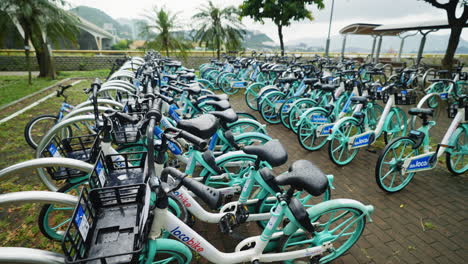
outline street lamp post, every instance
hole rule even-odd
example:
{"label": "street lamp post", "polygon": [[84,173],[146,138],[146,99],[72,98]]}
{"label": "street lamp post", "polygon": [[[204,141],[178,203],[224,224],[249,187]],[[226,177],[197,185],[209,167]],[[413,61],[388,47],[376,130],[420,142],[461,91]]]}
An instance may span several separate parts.
{"label": "street lamp post", "polygon": [[325,56],[328,57],[329,57],[329,53],[330,39],[331,26],[333,14],[334,6],[334,0],[332,0],[332,5],[330,17],[329,23],[328,36],[326,42]]}

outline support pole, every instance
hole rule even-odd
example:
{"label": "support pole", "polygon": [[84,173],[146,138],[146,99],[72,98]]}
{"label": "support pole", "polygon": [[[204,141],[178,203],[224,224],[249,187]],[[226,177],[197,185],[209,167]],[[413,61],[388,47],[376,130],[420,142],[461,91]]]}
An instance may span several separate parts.
{"label": "support pole", "polygon": [[344,54],[346,45],[346,41],[347,35],[346,33],[343,38],[342,48],[341,53],[341,58],[344,59]]}
{"label": "support pole", "polygon": [[373,61],[374,53],[375,52],[376,40],[377,36],[373,35],[372,37],[373,39],[372,48],[370,56],[370,60]]}
{"label": "support pole", "polygon": [[326,42],[325,55],[327,57],[329,57],[329,52],[330,40],[330,36],[332,20],[334,7],[334,0],[332,0],[332,4],[330,18],[329,23],[328,34]]}
{"label": "support pole", "polygon": [[419,33],[421,33],[422,37],[419,48],[416,60],[416,64],[419,68],[420,62],[421,62],[423,53],[426,40],[427,35],[432,32],[438,31],[437,29],[435,30],[430,30],[424,33],[422,30],[419,30]]}
{"label": "support pole", "polygon": [[399,50],[397,60],[399,62],[401,62],[401,58],[404,45],[405,38],[401,38],[401,41]]}
{"label": "support pole", "polygon": [[378,63],[380,55],[381,49],[382,39],[382,35],[380,35],[378,36],[379,40],[378,41],[376,54],[374,63]]}

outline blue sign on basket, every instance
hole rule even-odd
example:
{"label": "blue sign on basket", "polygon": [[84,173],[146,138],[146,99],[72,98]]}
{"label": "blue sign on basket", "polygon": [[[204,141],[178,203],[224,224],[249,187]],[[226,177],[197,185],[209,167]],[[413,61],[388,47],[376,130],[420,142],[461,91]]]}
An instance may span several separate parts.
{"label": "blue sign on basket", "polygon": [[52,143],[51,143],[48,148],[49,153],[53,156],[51,157],[61,157],[61,156],[56,146]]}
{"label": "blue sign on basket", "polygon": [[448,97],[448,93],[444,92],[446,93],[441,93],[440,95],[441,99],[447,99]]}
{"label": "blue sign on basket", "polygon": [[85,240],[86,240],[89,230],[89,224],[86,217],[85,212],[81,204],[79,205],[78,206],[76,216],[75,215],[74,221],[84,241]]}

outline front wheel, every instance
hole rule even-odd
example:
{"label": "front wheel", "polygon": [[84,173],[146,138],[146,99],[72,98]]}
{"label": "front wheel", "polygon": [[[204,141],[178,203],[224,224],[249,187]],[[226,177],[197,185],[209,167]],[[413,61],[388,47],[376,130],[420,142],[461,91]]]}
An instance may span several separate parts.
{"label": "front wheel", "polygon": [[468,169],[468,129],[463,129],[456,137],[454,141],[454,147],[451,151],[446,153],[446,163],[447,167],[452,174],[459,175],[465,173]]}
{"label": "front wheel", "polygon": [[[27,143],[34,149],[36,149],[42,138],[58,121],[58,117],[54,115],[41,115],[36,117],[29,121],[25,128],[24,132],[24,136]],[[71,129],[67,127],[67,137],[71,136]]]}
{"label": "front wheel", "polygon": [[[314,224],[318,224],[317,228],[313,234],[297,232],[291,235],[281,237],[278,246],[278,252],[289,252],[313,247],[323,245],[326,243],[332,243],[332,248],[326,251],[320,256],[319,263],[327,263],[339,257],[349,250],[358,240],[362,233],[365,227],[366,221],[365,213],[356,208],[341,207],[337,206],[317,213],[310,221]],[[282,263],[296,263],[299,261],[310,261],[310,257],[305,256],[305,258],[285,261]]]}
{"label": "front wheel", "polygon": [[375,177],[377,185],[383,190],[390,193],[398,192],[408,185],[415,173],[402,173],[402,167],[406,159],[419,155],[419,150],[414,147],[416,143],[408,137],[402,137],[394,140],[384,148],[377,161],[375,171]]}
{"label": "front wheel", "polygon": [[333,132],[334,134],[332,139],[329,143],[329,147],[328,151],[330,159],[337,165],[342,166],[349,164],[352,161],[359,151],[359,148],[349,149],[348,147],[348,143],[351,137],[362,133],[362,129],[355,120],[349,120],[342,123],[337,127],[333,127]]}
{"label": "front wheel", "polygon": [[[318,127],[326,123],[332,123],[332,119],[325,111],[317,110],[313,110],[304,118],[302,120],[299,124],[297,131],[297,137],[300,144],[303,148],[310,151],[314,151],[320,149],[326,144],[327,140],[327,136],[317,136],[316,132]],[[314,122],[313,118],[322,118],[326,120],[326,122]]]}
{"label": "front wheel", "polygon": [[271,124],[277,124],[281,122],[280,117],[279,110],[280,106],[284,103],[284,94],[280,92],[271,92],[263,98],[259,108],[262,118],[267,122]]}
{"label": "front wheel", "polygon": [[260,91],[265,85],[262,83],[253,83],[246,89],[245,96],[245,101],[248,107],[256,111],[258,110],[257,103],[257,99],[259,95]]}

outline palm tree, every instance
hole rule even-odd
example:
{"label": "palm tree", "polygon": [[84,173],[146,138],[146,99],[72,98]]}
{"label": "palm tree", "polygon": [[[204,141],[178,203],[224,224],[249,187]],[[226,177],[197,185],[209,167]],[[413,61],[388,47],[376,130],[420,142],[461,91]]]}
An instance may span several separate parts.
{"label": "palm tree", "polygon": [[223,45],[229,50],[237,50],[242,46],[242,42],[245,31],[239,17],[240,11],[233,6],[222,8],[214,6],[211,0],[210,0],[207,7],[206,5],[199,9],[199,13],[195,14],[192,18],[199,22],[198,29],[194,38],[202,44],[204,43],[206,47],[214,47],[217,51],[217,56],[219,59],[221,48]]}
{"label": "palm tree", "polygon": [[[166,51],[166,56],[170,56],[169,51],[172,50],[178,50],[185,57],[186,51],[190,46],[188,43],[184,42],[182,38],[177,37],[174,31],[180,28],[176,19],[177,13],[172,14],[172,13],[164,8],[160,8],[154,7],[153,14],[145,16],[151,22],[144,26],[143,29],[142,35],[146,35],[147,39],[154,38],[153,40],[147,43],[147,47],[159,50]],[[154,36],[153,30],[157,30],[157,34],[158,35]]]}
{"label": "palm tree", "polygon": [[66,0],[0,0],[0,14],[4,23],[11,23],[17,26],[24,38],[25,51],[27,59],[29,59],[29,45],[32,44],[34,48],[40,72],[39,77],[49,77],[55,80],[56,72],[50,46],[50,42],[56,43],[61,40],[65,39],[75,43],[79,31],[76,25],[80,21],[77,17],[60,8],[66,4]]}

